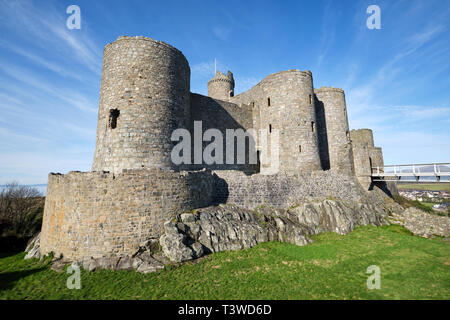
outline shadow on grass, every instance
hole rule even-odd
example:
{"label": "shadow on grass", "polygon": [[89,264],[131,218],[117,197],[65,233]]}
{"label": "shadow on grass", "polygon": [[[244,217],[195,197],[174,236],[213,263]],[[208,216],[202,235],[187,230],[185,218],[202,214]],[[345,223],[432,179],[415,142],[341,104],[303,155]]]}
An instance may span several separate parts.
{"label": "shadow on grass", "polygon": [[0,273],[0,291],[5,290],[12,289],[17,281],[21,279],[44,270],[45,270],[44,266],[43,268],[39,268],[28,270],[9,272],[4,273]]}
{"label": "shadow on grass", "polygon": [[0,259],[5,258],[16,255],[21,253],[21,251],[16,252],[10,251],[12,252],[0,252]]}

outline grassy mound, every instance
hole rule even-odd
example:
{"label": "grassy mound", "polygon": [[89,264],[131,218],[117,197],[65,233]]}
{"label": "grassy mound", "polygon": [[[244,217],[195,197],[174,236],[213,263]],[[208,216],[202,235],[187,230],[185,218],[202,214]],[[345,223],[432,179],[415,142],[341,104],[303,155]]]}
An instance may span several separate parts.
{"label": "grassy mound", "polygon": [[[66,282],[69,276],[66,272],[58,273],[49,268],[49,261],[40,262],[36,259],[25,261],[22,254],[0,256],[0,299],[450,299],[450,245],[441,239],[426,239],[413,236],[404,228],[394,225],[386,227],[367,226],[358,228],[346,236],[328,233],[315,236],[316,243],[302,247],[279,243],[265,243],[247,250],[213,254],[195,263],[189,263],[177,268],[171,267],[159,272],[145,275],[132,271],[116,271],[102,270],[91,273],[81,270],[81,290],[67,289]],[[366,284],[368,276],[365,271],[373,264],[381,268],[381,289],[369,290]]]}

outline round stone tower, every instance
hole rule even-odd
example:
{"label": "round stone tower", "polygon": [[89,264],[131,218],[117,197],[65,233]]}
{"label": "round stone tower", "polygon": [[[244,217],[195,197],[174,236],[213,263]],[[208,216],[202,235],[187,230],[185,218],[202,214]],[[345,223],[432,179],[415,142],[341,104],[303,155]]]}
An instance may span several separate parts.
{"label": "round stone tower", "polygon": [[232,97],[234,96],[234,90],[235,84],[233,75],[229,70],[227,75],[217,70],[215,76],[208,83],[208,96],[216,99],[228,101]]}
{"label": "round stone tower", "polygon": [[315,112],[315,108],[312,73],[309,71],[289,70],[273,74],[264,79],[260,84],[262,90],[259,103],[260,108],[261,128],[267,129],[270,136],[274,130],[279,130],[279,148],[280,172],[289,173],[296,173],[309,172],[315,170],[321,170],[321,166],[319,154],[317,134],[317,124]]}
{"label": "round stone tower", "polygon": [[168,169],[173,168],[170,156],[173,145],[170,138],[174,129],[187,127],[185,122],[189,115],[190,79],[190,67],[184,55],[177,49],[165,43],[144,37],[120,37],[114,42],[105,46],[104,53],[99,108],[96,146],[92,171],[103,171],[120,172],[125,169],[159,168]]}
{"label": "round stone tower", "polygon": [[[316,96],[317,108],[323,110],[324,119],[320,129],[327,133],[320,135],[321,140],[321,157],[325,157],[322,162],[326,167],[328,163],[330,169],[337,170],[346,173],[354,174],[353,159],[346,106],[345,95],[342,89],[330,87],[323,87],[314,91]],[[327,152],[323,151],[327,147]],[[324,169],[329,169],[325,167]]]}

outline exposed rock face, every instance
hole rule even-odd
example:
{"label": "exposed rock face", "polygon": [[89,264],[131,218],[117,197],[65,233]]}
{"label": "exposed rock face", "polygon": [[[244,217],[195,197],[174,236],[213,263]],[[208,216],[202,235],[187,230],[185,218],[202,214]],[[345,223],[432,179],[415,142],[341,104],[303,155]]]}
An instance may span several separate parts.
{"label": "exposed rock face", "polygon": [[222,205],[201,209],[194,213],[186,213],[179,216],[176,221],[169,221],[164,224],[165,234],[161,237],[160,241],[163,252],[171,261],[181,262],[197,258],[206,253],[250,248],[260,243],[270,241],[277,241],[286,242],[298,245],[304,245],[311,242],[308,236],[324,232],[335,232],[341,234],[346,234],[358,226],[370,224],[379,225],[387,224],[386,218],[388,212],[366,204],[351,204],[330,200],[319,202],[307,203],[289,210],[275,209],[264,207],[258,208],[254,211],[241,208],[234,205]]}
{"label": "exposed rock face", "polygon": [[166,263],[167,264],[171,262],[160,253],[154,253],[146,251],[139,252],[132,256],[125,256],[117,257],[113,256],[97,258],[92,257],[81,261],[70,261],[60,257],[53,260],[51,268],[56,271],[61,272],[64,266],[70,264],[74,264],[88,271],[95,271],[101,269],[124,270],[134,270],[143,273],[155,272],[164,268]]}
{"label": "exposed rock face", "polygon": [[359,202],[327,199],[329,200],[304,202],[300,205],[285,209],[274,208],[266,206],[260,206],[252,210],[243,208],[233,204],[221,204],[217,206],[212,206],[180,214],[172,220],[165,222],[163,234],[160,238],[147,239],[133,255],[89,257],[76,262],[66,257],[55,260],[52,269],[59,271],[67,264],[75,263],[87,270],[92,271],[99,269],[134,270],[145,273],[161,270],[167,263],[179,263],[199,258],[210,253],[250,248],[262,242],[275,241],[285,242],[297,245],[305,245],[311,242],[310,236],[323,232],[335,232],[341,234],[346,234],[358,226],[372,224],[377,226],[387,224],[387,216],[399,211],[400,207],[391,200],[385,203],[368,201]]}
{"label": "exposed rock face", "polygon": [[40,232],[29,241],[25,250],[27,253],[24,259],[39,258],[41,257],[40,248],[40,240],[41,234]]}
{"label": "exposed rock face", "polygon": [[437,236],[450,237],[450,217],[440,216],[430,214],[422,211],[416,208],[411,208],[407,209],[400,213],[393,213],[390,222],[402,225],[406,228],[410,230],[413,234],[428,238],[433,236]]}
{"label": "exposed rock face", "polygon": [[387,213],[385,209],[370,204],[356,203],[347,203],[340,201],[326,200],[321,202],[312,202],[301,205],[290,210],[291,213],[295,215],[298,222],[309,227],[312,231],[309,235],[325,232],[335,232],[339,234],[346,234],[358,226],[372,224],[377,226],[387,224],[386,219]]}

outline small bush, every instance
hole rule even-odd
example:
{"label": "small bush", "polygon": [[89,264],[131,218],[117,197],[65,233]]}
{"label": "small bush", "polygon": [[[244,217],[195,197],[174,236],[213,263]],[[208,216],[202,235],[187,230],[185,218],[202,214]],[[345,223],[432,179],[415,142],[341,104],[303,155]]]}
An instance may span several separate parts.
{"label": "small bush", "polygon": [[12,182],[7,184],[5,188],[0,193],[0,236],[6,237],[5,236],[21,238],[27,238],[32,236],[40,230],[42,219],[44,204],[44,198],[40,192],[35,188],[27,186],[20,185],[16,182]]}
{"label": "small bush", "polygon": [[411,200],[403,197],[399,195],[394,195],[393,197],[394,201],[395,201],[401,205],[406,208],[413,207],[417,208],[423,211],[430,213],[435,214],[434,210],[431,208],[427,206],[416,200]]}

